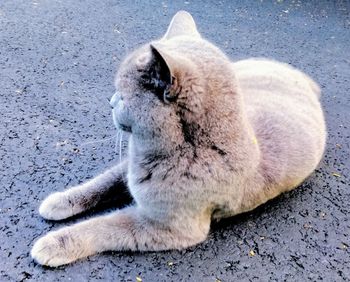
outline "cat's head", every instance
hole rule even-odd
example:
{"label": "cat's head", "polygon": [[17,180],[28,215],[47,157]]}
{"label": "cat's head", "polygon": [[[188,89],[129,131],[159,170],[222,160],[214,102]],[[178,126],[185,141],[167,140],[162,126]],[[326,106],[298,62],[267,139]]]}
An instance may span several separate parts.
{"label": "cat's head", "polygon": [[194,142],[196,138],[196,131],[203,130],[203,120],[217,97],[212,93],[216,93],[220,83],[220,76],[224,75],[225,71],[229,71],[228,61],[225,55],[216,47],[202,38],[198,32],[194,20],[188,12],[180,11],[173,18],[165,35],[160,39],[143,46],[128,56],[121,65],[117,74],[115,83],[116,93],[110,101],[113,108],[113,116],[115,125],[121,129],[130,132],[137,137],[147,140],[161,139],[159,143],[167,141],[168,144],[177,145],[183,142]]}

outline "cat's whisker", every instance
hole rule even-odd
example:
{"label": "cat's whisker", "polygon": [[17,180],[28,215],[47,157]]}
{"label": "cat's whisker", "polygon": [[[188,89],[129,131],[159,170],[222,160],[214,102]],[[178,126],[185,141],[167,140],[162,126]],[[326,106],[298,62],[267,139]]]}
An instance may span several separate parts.
{"label": "cat's whisker", "polygon": [[117,154],[118,150],[119,138],[120,134],[120,130],[118,128],[117,131],[115,142],[115,151]]}
{"label": "cat's whisker", "polygon": [[122,159],[122,147],[123,135],[123,131],[121,131],[119,143],[119,160],[121,163]]}
{"label": "cat's whisker", "polygon": [[80,147],[92,144],[99,143],[103,143],[113,139],[118,135],[113,135],[113,136],[106,138],[101,139],[99,140],[87,141],[80,144]]}
{"label": "cat's whisker", "polygon": [[119,129],[118,128],[115,142],[115,151],[119,156],[119,162],[123,161],[122,160],[123,140],[123,131]]}

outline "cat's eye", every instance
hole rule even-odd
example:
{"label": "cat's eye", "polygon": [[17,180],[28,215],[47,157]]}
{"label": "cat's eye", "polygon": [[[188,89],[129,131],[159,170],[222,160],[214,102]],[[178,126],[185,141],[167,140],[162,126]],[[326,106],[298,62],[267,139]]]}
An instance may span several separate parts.
{"label": "cat's eye", "polygon": [[169,89],[165,89],[163,95],[163,99],[166,104],[169,104],[176,101],[176,96],[171,95],[171,93]]}
{"label": "cat's eye", "polygon": [[[163,93],[163,101],[167,104],[168,104],[172,103],[176,101],[178,96],[178,93],[175,93],[173,89],[172,88],[171,90],[172,86],[168,85],[165,89]],[[174,77],[173,82],[175,79]]]}
{"label": "cat's eye", "polygon": [[170,91],[166,89],[165,91],[164,89],[163,95],[163,99],[166,104],[169,104],[171,101]]}

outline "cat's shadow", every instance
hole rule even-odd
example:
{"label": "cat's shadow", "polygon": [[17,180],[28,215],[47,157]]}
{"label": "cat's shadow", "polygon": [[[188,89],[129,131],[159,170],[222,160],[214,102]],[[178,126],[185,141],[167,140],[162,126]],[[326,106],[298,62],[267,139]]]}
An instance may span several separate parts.
{"label": "cat's shadow", "polygon": [[[283,212],[282,208],[287,201],[297,201],[298,195],[310,189],[309,185],[313,184],[306,180],[301,186],[294,190],[274,198],[259,206],[253,210],[230,217],[222,219],[218,221],[212,221],[211,226],[211,232],[214,232],[225,229],[229,229],[233,226],[244,224],[248,221],[256,220],[263,215],[271,214],[277,212],[280,214]],[[133,203],[133,199],[127,189],[122,189],[119,188],[114,190],[119,192],[117,193],[111,193],[106,200],[101,202],[95,207],[84,212],[62,220],[56,221],[58,223],[65,223],[74,222],[100,215],[107,214],[116,210],[121,209],[130,205]],[[54,221],[46,220],[50,223]]]}
{"label": "cat's shadow", "polygon": [[103,200],[94,207],[83,212],[65,219],[52,221],[53,220],[45,220],[51,222],[63,223],[74,222],[79,220],[91,218],[98,215],[102,215],[115,210],[121,209],[133,203],[133,198],[125,187],[119,185],[114,187],[109,191],[112,191],[105,196],[105,200]]}
{"label": "cat's shadow", "polygon": [[300,206],[301,197],[305,196],[312,191],[312,186],[315,186],[314,180],[315,182],[317,180],[311,177],[294,190],[284,193],[274,198],[269,200],[265,203],[255,208],[254,210],[246,212],[230,217],[222,219],[218,221],[212,221],[211,226],[211,231],[214,232],[225,229],[229,229],[235,226],[242,225],[252,221],[254,222],[259,221],[264,219],[261,218],[268,218],[268,220],[272,220],[271,224],[273,224],[273,220],[276,218],[276,214],[283,218],[290,215],[290,209],[298,209]]}

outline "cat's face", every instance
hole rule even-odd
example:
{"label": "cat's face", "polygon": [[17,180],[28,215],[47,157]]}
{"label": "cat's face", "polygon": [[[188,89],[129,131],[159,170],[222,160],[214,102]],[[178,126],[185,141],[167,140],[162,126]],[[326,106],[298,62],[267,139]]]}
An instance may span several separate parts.
{"label": "cat's face", "polygon": [[171,97],[167,95],[171,87],[172,79],[170,72],[165,62],[155,49],[148,44],[134,52],[126,58],[120,67],[115,82],[116,92],[111,101],[113,108],[113,116],[115,125],[121,129],[127,131],[144,136],[152,134],[156,135],[164,127],[168,125],[169,121],[174,113],[174,102]]}
{"label": "cat's face", "polygon": [[197,119],[202,117],[210,100],[206,75],[210,70],[212,58],[224,58],[223,54],[215,47],[200,37],[192,18],[185,12],[173,19],[164,37],[158,41],[143,46],[127,57],[121,65],[115,80],[116,92],[110,101],[113,108],[113,120],[117,127],[141,138],[154,140],[160,138],[176,145],[194,136],[188,136],[194,133]]}

